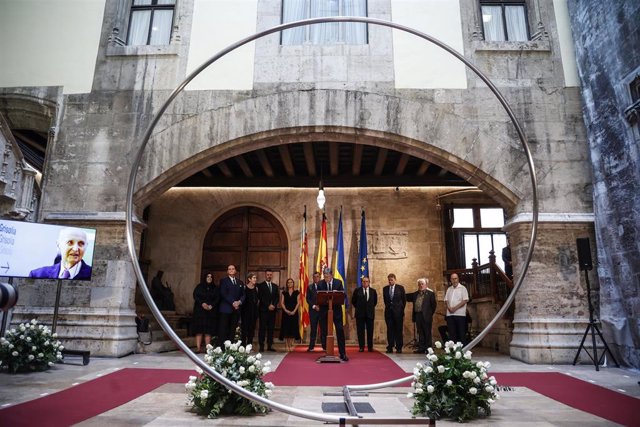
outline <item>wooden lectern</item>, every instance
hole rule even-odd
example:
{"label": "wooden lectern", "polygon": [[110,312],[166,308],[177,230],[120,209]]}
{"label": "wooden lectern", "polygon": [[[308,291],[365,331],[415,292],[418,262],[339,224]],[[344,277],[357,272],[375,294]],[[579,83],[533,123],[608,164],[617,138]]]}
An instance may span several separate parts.
{"label": "wooden lectern", "polygon": [[334,347],[334,333],[333,312],[334,314],[333,305],[340,305],[344,304],[345,296],[344,291],[317,291],[317,300],[316,304],[320,306],[328,305],[327,320],[327,331],[325,355],[317,359],[316,363],[340,363],[341,361],[339,357],[335,356]]}

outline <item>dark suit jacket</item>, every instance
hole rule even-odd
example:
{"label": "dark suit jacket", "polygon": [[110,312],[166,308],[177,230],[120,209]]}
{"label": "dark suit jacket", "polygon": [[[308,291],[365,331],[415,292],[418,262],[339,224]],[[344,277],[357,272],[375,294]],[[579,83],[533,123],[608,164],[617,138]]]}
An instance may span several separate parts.
{"label": "dark suit jacket", "polygon": [[377,293],[375,289],[369,287],[369,299],[367,302],[364,291],[364,288],[360,287],[355,289],[353,293],[351,302],[355,309],[355,319],[363,319],[367,318],[374,319],[375,315],[375,308],[377,304]]}
{"label": "dark suit jacket", "polygon": [[[309,310],[310,316],[315,316],[319,314],[319,312],[313,309],[313,305],[316,305],[317,301],[317,289],[314,289],[313,282],[308,285],[308,287],[306,295],[306,300],[309,307]],[[317,287],[319,284],[318,282]]]}
{"label": "dark suit jacket", "polygon": [[[421,308],[421,312],[423,319],[427,322],[431,322],[433,314],[435,314],[437,304],[435,294],[432,290],[427,289],[426,293],[423,300]],[[406,297],[407,301],[410,302],[415,303],[419,291],[418,291],[407,294]],[[416,321],[415,317],[417,313],[412,309],[412,321]]]}
{"label": "dark suit jacket", "polygon": [[[342,283],[339,279],[333,278],[332,283],[332,291],[344,291],[344,287]],[[328,285],[325,280],[321,280],[318,285],[318,291],[328,291]],[[341,308],[342,304],[333,304],[334,313],[334,317],[336,312],[338,311],[342,314]],[[326,313],[328,310],[328,305],[321,305],[320,308],[320,313],[324,312],[326,317]]]}
{"label": "dark suit jacket", "polygon": [[403,286],[396,283],[393,298],[391,301],[390,294],[390,285],[388,285],[383,288],[383,298],[385,306],[385,315],[392,315],[396,317],[403,317],[406,304],[406,298],[405,291]]}
{"label": "dark suit jacket", "polygon": [[245,296],[244,290],[245,284],[236,277],[236,285],[234,286],[231,278],[227,276],[220,281],[220,296],[219,311],[222,313],[233,313],[234,309],[232,305],[234,301],[241,300],[239,301],[244,302]]}
{"label": "dark suit jacket", "polygon": [[[257,288],[258,290],[259,310],[265,312],[269,311],[268,308],[271,303],[277,308],[279,303],[279,294],[280,296],[279,288],[277,284],[271,281],[271,294],[269,293],[269,289],[266,281],[258,284]],[[275,313],[275,309],[273,312]]]}
{"label": "dark suit jacket", "polygon": [[[51,266],[47,266],[32,270],[29,275],[30,278],[42,278],[57,279],[60,271],[61,263],[57,263]],[[88,265],[81,259],[81,265],[80,269],[77,275],[71,280],[89,280],[91,277],[92,267]]]}

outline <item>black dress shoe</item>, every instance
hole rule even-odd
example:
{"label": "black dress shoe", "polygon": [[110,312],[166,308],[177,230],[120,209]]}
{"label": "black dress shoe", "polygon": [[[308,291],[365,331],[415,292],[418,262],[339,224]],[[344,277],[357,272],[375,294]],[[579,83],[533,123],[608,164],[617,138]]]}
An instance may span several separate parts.
{"label": "black dress shoe", "polygon": [[365,349],[361,348],[360,347],[359,352],[364,352],[364,350]]}
{"label": "black dress shoe", "polygon": [[313,352],[315,350],[313,348],[309,348],[305,351],[309,352]]}
{"label": "black dress shoe", "polygon": [[346,354],[345,355],[341,355],[340,358],[342,361],[347,362],[349,359]]}
{"label": "black dress shoe", "polygon": [[397,354],[401,354],[402,352],[402,350],[397,350],[396,352]]}
{"label": "black dress shoe", "polygon": [[389,354],[393,353],[393,350],[392,349],[388,349],[387,348],[386,353]]}

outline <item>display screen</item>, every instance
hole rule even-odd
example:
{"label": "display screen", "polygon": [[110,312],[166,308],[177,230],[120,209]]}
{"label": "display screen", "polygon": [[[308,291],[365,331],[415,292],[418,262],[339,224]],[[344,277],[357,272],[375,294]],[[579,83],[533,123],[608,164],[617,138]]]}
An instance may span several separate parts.
{"label": "display screen", "polygon": [[94,248],[96,235],[95,229],[5,220],[0,220],[0,276],[7,277],[45,279],[80,280],[91,280]]}

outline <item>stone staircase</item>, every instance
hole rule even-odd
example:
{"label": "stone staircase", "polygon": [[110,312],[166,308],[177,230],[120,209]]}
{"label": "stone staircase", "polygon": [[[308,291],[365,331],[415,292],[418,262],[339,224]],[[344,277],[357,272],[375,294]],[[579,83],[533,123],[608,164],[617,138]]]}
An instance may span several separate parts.
{"label": "stone staircase", "polygon": [[[140,314],[144,314],[149,321],[149,328],[151,332],[151,344],[138,343],[138,353],[158,353],[178,350],[177,346],[164,332],[150,310],[146,305],[138,305],[136,311]],[[192,318],[178,314],[174,311],[162,311],[163,316],[179,337],[191,348],[195,348],[195,337],[188,336],[188,324]]]}

